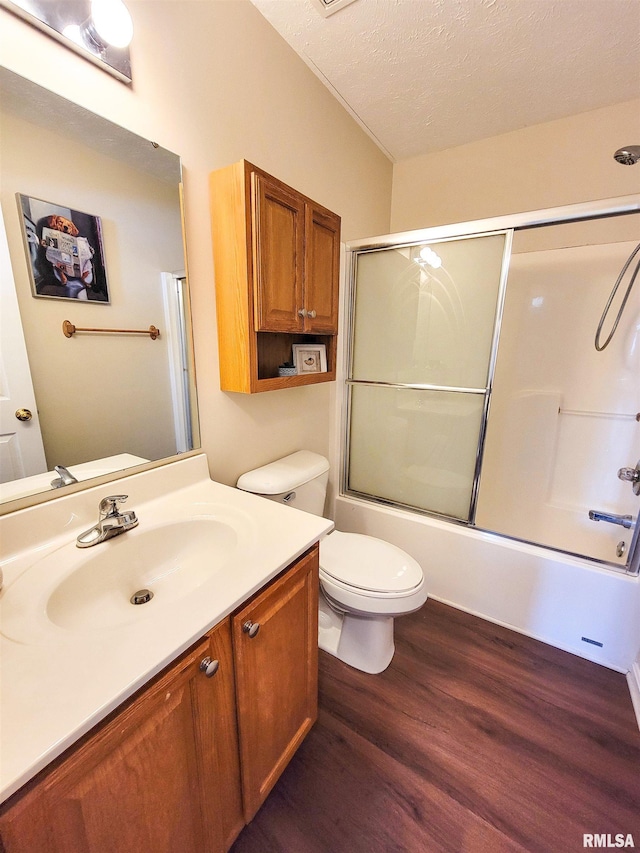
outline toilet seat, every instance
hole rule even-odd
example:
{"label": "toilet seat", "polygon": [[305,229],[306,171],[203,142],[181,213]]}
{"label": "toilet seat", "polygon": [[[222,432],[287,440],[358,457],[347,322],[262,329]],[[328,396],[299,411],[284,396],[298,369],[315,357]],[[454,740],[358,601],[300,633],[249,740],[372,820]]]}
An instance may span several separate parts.
{"label": "toilet seat", "polygon": [[338,610],[364,617],[381,616],[393,617],[410,613],[420,608],[427,599],[427,591],[422,569],[416,561],[400,549],[382,540],[364,535],[334,531],[320,542],[320,585],[325,596],[332,606]]}
{"label": "toilet seat", "polygon": [[320,571],[323,578],[343,588],[358,591],[367,596],[403,597],[412,594],[423,582],[423,573],[419,564],[405,552],[388,542],[366,535],[333,531],[320,544]]}

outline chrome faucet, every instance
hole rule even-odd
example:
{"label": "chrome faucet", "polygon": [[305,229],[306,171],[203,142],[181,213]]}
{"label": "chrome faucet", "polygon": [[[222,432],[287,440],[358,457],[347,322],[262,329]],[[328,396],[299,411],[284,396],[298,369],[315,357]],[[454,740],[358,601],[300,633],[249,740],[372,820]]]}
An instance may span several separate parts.
{"label": "chrome faucet", "polygon": [[54,469],[59,476],[52,481],[51,484],[52,488],[58,488],[76,483],[79,481],[71,474],[65,466],[55,466]]}
{"label": "chrome faucet", "polygon": [[634,526],[635,521],[632,515],[623,515],[593,510],[589,510],[589,518],[594,521],[602,521],[623,526],[626,529],[630,529]]}
{"label": "chrome faucet", "polygon": [[113,495],[101,500],[99,506],[99,518],[97,524],[85,531],[77,537],[76,544],[79,548],[91,547],[123,533],[137,526],[139,522],[134,511],[128,511],[121,513],[118,509],[118,505],[127,501],[128,495]]}

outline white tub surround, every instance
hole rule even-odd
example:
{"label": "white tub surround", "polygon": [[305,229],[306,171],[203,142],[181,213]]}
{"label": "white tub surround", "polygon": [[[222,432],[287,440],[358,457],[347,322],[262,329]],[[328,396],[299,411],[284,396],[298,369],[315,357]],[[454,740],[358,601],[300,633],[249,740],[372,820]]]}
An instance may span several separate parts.
{"label": "white tub surround", "polygon": [[430,597],[502,625],[626,674],[633,665],[640,643],[640,578],[600,567],[595,563],[435,519],[347,497],[336,499],[335,519],[337,530],[377,535],[406,551],[422,565]]}
{"label": "white tub surround", "polygon": [[[197,455],[162,467],[131,476],[0,517],[0,564],[4,572],[4,588],[0,596],[2,673],[0,793],[2,802],[208,631],[334,527],[331,521],[283,506],[211,481],[205,455]],[[52,622],[46,613],[51,592],[63,582],[73,568],[76,536],[97,522],[99,501],[107,495],[128,494],[126,509],[135,510],[140,524],[133,530],[83,551],[92,558],[116,549],[126,537],[150,536],[152,529],[183,522],[188,533],[195,522],[215,520],[237,532],[237,542],[224,551],[225,557],[186,590],[172,596],[159,594],[120,624],[81,624],[65,628]],[[24,620],[11,613],[13,593],[26,584],[30,571],[35,579],[34,600],[25,604]],[[54,579],[41,573],[44,558],[53,566],[64,566]],[[64,558],[68,552],[69,559],[56,560],[56,550]]]}
{"label": "white tub surround", "polygon": [[640,650],[630,670],[627,674],[627,679],[634,709],[639,728],[640,730]]}

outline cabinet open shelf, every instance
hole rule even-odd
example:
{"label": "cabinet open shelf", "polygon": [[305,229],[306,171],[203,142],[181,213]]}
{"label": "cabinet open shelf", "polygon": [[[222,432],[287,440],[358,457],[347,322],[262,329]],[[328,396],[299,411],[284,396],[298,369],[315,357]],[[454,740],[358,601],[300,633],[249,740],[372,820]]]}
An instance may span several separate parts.
{"label": "cabinet open shelf", "polygon": [[[257,339],[258,390],[273,390],[336,380],[336,337],[329,335],[311,335],[265,332],[257,332]],[[327,366],[327,371],[320,373],[297,374],[292,376],[278,376],[278,367],[292,359],[292,348],[293,344],[322,344],[326,346]]]}

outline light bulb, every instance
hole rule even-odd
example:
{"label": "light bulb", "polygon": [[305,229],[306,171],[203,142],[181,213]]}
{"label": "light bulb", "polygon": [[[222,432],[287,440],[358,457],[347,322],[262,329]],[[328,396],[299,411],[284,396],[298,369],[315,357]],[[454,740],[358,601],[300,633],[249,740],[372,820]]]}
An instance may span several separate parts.
{"label": "light bulb", "polygon": [[117,48],[127,47],[131,42],[133,34],[133,23],[130,14],[122,0],[91,0],[91,15],[94,28],[101,39],[107,44]]}
{"label": "light bulb", "polygon": [[434,250],[427,246],[426,246],[421,249],[419,254],[422,261],[435,269],[442,267],[442,261],[439,255]]}
{"label": "light bulb", "polygon": [[63,29],[62,34],[63,35],[75,43],[82,47],[85,47],[85,44],[83,40],[80,26],[76,24],[72,24],[67,26]]}

